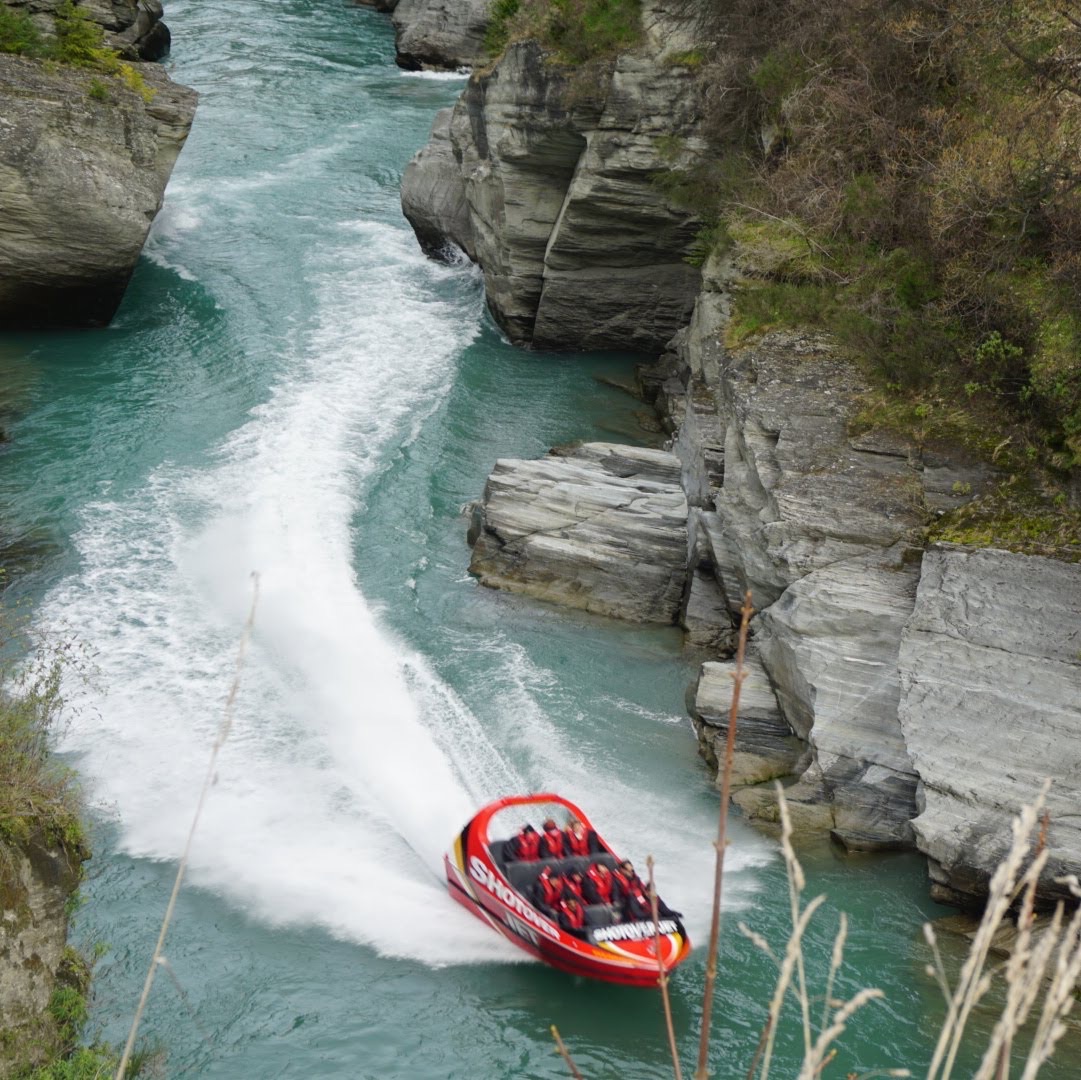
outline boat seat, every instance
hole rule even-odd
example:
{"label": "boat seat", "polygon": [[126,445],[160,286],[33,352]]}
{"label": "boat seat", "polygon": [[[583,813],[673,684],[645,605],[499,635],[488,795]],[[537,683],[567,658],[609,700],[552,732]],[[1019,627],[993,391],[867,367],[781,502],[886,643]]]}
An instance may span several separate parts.
{"label": "boat seat", "polygon": [[544,866],[550,866],[562,875],[572,870],[579,870],[584,874],[591,863],[600,862],[613,869],[617,866],[617,859],[607,851],[588,856],[570,856],[559,859],[546,858],[535,861],[504,861],[501,856],[504,841],[497,840],[490,843],[489,849],[496,857],[495,861],[501,867],[512,886],[525,896],[529,897],[531,888]]}
{"label": "boat seat", "polygon": [[603,904],[595,904],[584,907],[586,923],[590,929],[602,928],[613,924],[615,910],[613,905]]}

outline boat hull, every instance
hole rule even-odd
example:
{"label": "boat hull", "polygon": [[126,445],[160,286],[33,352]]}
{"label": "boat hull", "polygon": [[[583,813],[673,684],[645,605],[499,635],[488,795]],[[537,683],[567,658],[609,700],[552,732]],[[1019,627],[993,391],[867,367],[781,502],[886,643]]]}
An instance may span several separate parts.
{"label": "boat hull", "polygon": [[[508,878],[506,865],[491,846],[487,825],[495,813],[510,806],[559,805],[591,829],[587,818],[577,807],[554,794],[509,797],[488,805],[467,824],[444,859],[448,886],[452,898],[524,951],[555,968],[571,974],[623,985],[657,987],[662,970],[668,973],[690,953],[690,942],[679,919],[661,918],[658,926],[653,923],[619,923],[590,929],[584,938],[568,933],[531,903],[527,895]],[[614,862],[615,856],[605,844],[600,856]]]}

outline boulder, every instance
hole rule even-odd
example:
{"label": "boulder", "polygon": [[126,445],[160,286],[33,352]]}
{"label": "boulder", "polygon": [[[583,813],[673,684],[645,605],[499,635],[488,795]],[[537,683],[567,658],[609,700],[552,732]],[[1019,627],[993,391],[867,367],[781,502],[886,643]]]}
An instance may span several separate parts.
{"label": "boulder", "polygon": [[1040,887],[1045,898],[1066,894],[1054,878],[1081,873],[1081,726],[1081,565],[1042,557],[938,545],[925,554],[914,609],[903,630],[900,652],[900,725],[920,783],[920,814],[913,823],[918,847],[927,854],[938,898],[967,904],[985,895],[987,880],[1010,842],[1010,823],[1023,803],[1031,802],[1046,777],[1053,782],[1047,799],[1049,864]]}
{"label": "boulder", "polygon": [[4,193],[4,226],[0,233],[0,328],[13,329],[107,325],[119,304],[153,219],[160,208],[167,180],[192,123],[196,92],[172,83],[161,67],[146,64],[140,70],[154,95],[149,103],[117,80],[70,68],[48,69],[33,61],[0,54],[0,188]]}
{"label": "boulder", "polygon": [[482,501],[476,509],[469,539],[474,548],[469,570],[484,584],[600,614],[639,622],[674,623],[679,611],[686,573],[687,541],[687,503],[679,483],[679,460],[665,451],[595,442],[536,460],[499,460],[488,479]]}
{"label": "boulder", "polygon": [[472,66],[488,59],[485,43],[491,0],[397,0],[390,8],[396,32],[396,63],[409,70],[432,69],[455,69]]}
{"label": "boulder", "polygon": [[[749,655],[746,660],[736,730],[732,780],[735,785],[750,785],[793,775],[805,753],[805,745],[793,733],[781,712],[765,669],[757,657]],[[702,755],[711,766],[719,771],[724,761],[729,724],[729,716],[736,666],[734,661],[703,663],[694,691],[691,711]]]}

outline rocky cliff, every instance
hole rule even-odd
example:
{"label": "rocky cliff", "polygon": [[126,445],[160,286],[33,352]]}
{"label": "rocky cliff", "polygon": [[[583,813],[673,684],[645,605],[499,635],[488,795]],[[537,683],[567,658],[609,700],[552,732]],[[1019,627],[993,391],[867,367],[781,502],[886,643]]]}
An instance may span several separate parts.
{"label": "rocky cliff", "polygon": [[[162,20],[163,12],[161,0],[75,0],[78,8],[91,20],[104,28],[106,44],[120,52],[126,60],[158,60],[168,52],[170,45],[170,31]],[[16,12],[25,12],[31,16],[40,31],[48,37],[55,32],[56,18],[65,0],[2,0],[5,6]]]}
{"label": "rocky cliff", "polygon": [[[0,232],[0,328],[13,329],[107,325],[120,302],[154,216],[160,208],[166,182],[190,128],[196,104],[195,92],[174,84],[156,64],[137,64],[138,75],[127,81],[108,72],[0,54],[0,198],[5,226]],[[85,0],[76,8],[110,47],[128,60],[157,59],[169,49],[169,37],[159,0]],[[46,44],[55,39],[63,0],[2,0],[15,14],[28,14]]]}
{"label": "rocky cliff", "polygon": [[45,66],[33,61],[0,54],[0,197],[5,225],[0,234],[0,327],[8,329],[65,326],[100,326],[108,323],[120,302],[153,219],[161,205],[165,185],[192,123],[196,93],[173,83],[157,65],[143,65],[140,70],[153,95],[149,102],[117,80],[99,77],[81,69]]}
{"label": "rocky cliff", "polygon": [[81,878],[81,855],[72,855],[51,845],[32,840],[19,844],[0,840],[0,1039],[0,1077],[19,1075],[21,1070],[45,1063],[61,1049],[55,1020],[49,1015],[48,1006],[55,989],[79,973],[67,970],[72,966],[65,956],[69,904]]}
{"label": "rocky cliff", "polygon": [[914,609],[903,630],[899,658],[900,684],[899,721],[919,782],[914,829],[918,848],[927,854],[935,893],[946,901],[970,902],[980,895],[990,869],[1003,854],[1016,805],[1029,800],[1046,777],[1053,782],[1047,799],[1049,865],[1042,884],[1045,893],[1067,895],[1061,877],[1081,871],[1081,598],[1081,564],[998,551],[936,546],[925,554]]}
{"label": "rocky cliff", "polygon": [[645,3],[645,43],[613,60],[574,69],[532,41],[512,44],[491,70],[475,73],[454,110],[437,117],[430,142],[406,168],[402,190],[403,209],[424,249],[434,254],[452,244],[482,266],[489,309],[514,343],[546,349],[624,349],[657,352],[689,318],[700,278],[685,259],[699,227],[695,219],[673,205],[655,181],[700,149],[697,84],[691,72],[677,61],[692,43],[689,26],[656,3]]}
{"label": "rocky cliff", "polygon": [[[663,511],[637,471],[609,445],[533,462],[499,462],[474,515],[472,570],[486,583],[614,616],[681,623],[691,644],[713,651],[689,700],[704,757],[715,764],[727,729],[734,617],[748,589],[758,610],[737,744],[737,802],[748,816],[770,823],[777,815],[770,779],[784,778],[792,814],[804,829],[826,831],[850,849],[916,848],[928,854],[936,895],[964,903],[979,896],[1006,840],[1008,819],[1051,776],[1054,857],[1043,892],[1055,894],[1054,875],[1081,873],[1081,846],[1074,816],[1080,775],[1072,748],[1080,732],[1081,566],[1048,558],[928,545],[929,524],[987,492],[1001,480],[996,467],[959,445],[873,427],[862,413],[871,387],[861,369],[824,334],[779,329],[741,338],[728,328],[732,296],[753,268],[732,252],[708,265],[690,310],[698,275],[683,261],[694,223],[671,207],[653,182],[662,162],[678,165],[699,146],[693,80],[678,62],[689,41],[661,4],[646,4],[647,43],[614,61],[609,81],[587,92],[535,42],[515,43],[489,72],[475,75],[456,107],[437,116],[430,141],[405,171],[402,205],[426,251],[458,246],[482,266],[490,309],[514,342],[540,347],[663,349],[662,359],[642,370],[641,391],[660,410],[671,436]],[[673,481],[676,475],[687,519],[680,530]]]}

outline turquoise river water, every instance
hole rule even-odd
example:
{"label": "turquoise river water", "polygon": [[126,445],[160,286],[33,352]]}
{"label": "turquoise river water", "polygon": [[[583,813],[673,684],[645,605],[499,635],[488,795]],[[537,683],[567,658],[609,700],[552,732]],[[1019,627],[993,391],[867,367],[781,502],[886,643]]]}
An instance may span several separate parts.
{"label": "turquoise river water", "polygon": [[[75,936],[109,946],[98,966],[90,1036],[124,1041],[230,682],[252,569],[261,572],[262,596],[233,732],[224,749],[142,1032],[166,1052],[165,1075],[224,1078],[548,1078],[568,1075],[548,1036],[557,1023],[586,1077],[656,1078],[669,1071],[657,995],[574,980],[529,961],[449,900],[441,881],[441,852],[475,807],[500,793],[554,788],[581,802],[613,844],[640,859],[652,851],[666,898],[684,911],[694,940],[705,941],[717,799],[686,720],[682,696],[695,671],[674,630],[640,630],[479,589],[468,576],[463,505],[478,495],[493,461],[579,438],[636,439],[635,402],[600,378],[627,379],[632,357],[531,355],[508,347],[486,315],[476,270],[426,261],[398,210],[399,173],[464,80],[397,71],[387,18],[337,0],[172,0],[173,74],[203,95],[194,127],[118,318],[107,331],[8,337],[1,347],[8,443],[0,476],[0,520],[22,561],[14,588],[42,627],[70,627],[97,655],[100,678],[61,742],[83,776],[95,819],[95,853]],[[821,974],[842,907],[852,920],[842,992],[873,984],[887,992],[854,1022],[826,1076],[927,1061],[941,1007],[925,972],[919,922],[942,911],[928,902],[921,861],[909,856],[846,859],[825,847],[806,853],[811,888],[831,897],[808,943],[812,970]],[[773,842],[735,824],[711,1062],[717,1077],[745,1075],[772,990],[772,967],[735,929],[741,918],[780,947],[786,928],[785,876]],[[673,1007],[686,1065],[693,1061],[704,962],[700,948],[673,978]],[[774,1075],[794,1075],[798,1033],[786,1024]]]}

